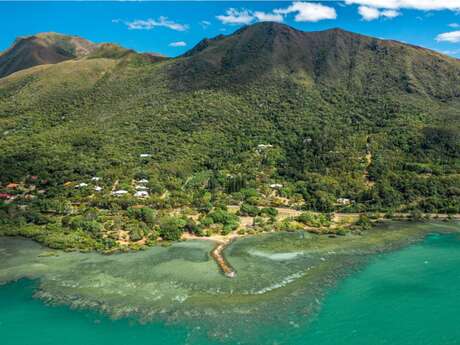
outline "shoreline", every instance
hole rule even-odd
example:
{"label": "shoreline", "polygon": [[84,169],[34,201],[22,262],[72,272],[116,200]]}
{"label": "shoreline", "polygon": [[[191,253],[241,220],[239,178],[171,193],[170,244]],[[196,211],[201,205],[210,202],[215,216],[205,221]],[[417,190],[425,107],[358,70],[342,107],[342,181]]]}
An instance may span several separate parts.
{"label": "shoreline", "polygon": [[[189,233],[184,233],[181,239],[185,241],[192,240],[201,240],[214,242],[216,245],[210,253],[210,255],[214,260],[222,273],[229,278],[236,278],[236,271],[225,257],[224,254],[225,249],[233,242],[241,238],[254,237],[252,236],[274,233],[278,231],[262,232],[255,234],[238,234],[237,231],[234,231],[227,235],[214,234],[207,237],[202,237]],[[359,212],[354,214],[334,214],[334,221],[337,222],[343,217],[348,217],[346,218],[354,217],[358,218],[361,214]],[[407,218],[402,217],[401,219],[384,219],[386,218],[379,219],[382,223],[399,222],[409,222],[411,221]],[[445,214],[443,218],[434,219],[432,220],[445,221],[449,216]],[[460,215],[456,215],[452,221],[456,221],[460,220]],[[320,236],[320,233],[314,232],[316,235]],[[296,210],[289,209],[291,212]],[[328,236],[326,233],[322,235]],[[307,229],[307,232],[311,231]]]}
{"label": "shoreline", "polygon": [[182,239],[186,241],[189,240],[205,240],[214,242],[216,244],[210,253],[210,255],[214,260],[219,268],[227,278],[232,278],[236,277],[236,271],[226,259],[223,253],[224,251],[231,243],[239,238],[246,236],[244,235],[240,235],[235,232],[235,233],[226,236],[222,235],[212,235],[209,237],[201,237],[188,233],[184,233]]}
{"label": "shoreline", "polygon": [[[212,287],[206,284],[207,276],[199,266],[214,271],[212,262],[189,260],[185,263],[188,268],[184,269],[181,264],[176,270],[171,271],[175,256],[158,265],[148,265],[152,263],[151,257],[163,257],[163,251],[126,257],[121,255],[110,258],[94,253],[63,253],[57,256],[38,255],[45,250],[32,242],[19,242],[21,250],[17,251],[15,246],[9,247],[26,258],[23,263],[3,261],[3,278],[5,282],[32,275],[43,280],[42,290],[35,296],[50,303],[65,304],[78,308],[94,308],[109,314],[116,318],[135,315],[142,320],[148,320],[167,309],[173,313],[189,307],[198,313],[209,308],[218,308],[228,305],[246,307],[256,302],[258,307],[262,307],[268,301],[267,308],[272,308],[272,301],[289,301],[299,290],[306,291],[313,298],[321,299],[325,288],[331,286],[358,263],[372,255],[396,250],[412,243],[416,243],[433,230],[442,233],[460,233],[457,225],[447,227],[442,224],[435,230],[436,224],[413,224],[413,229],[406,228],[399,223],[383,227],[381,231],[370,231],[363,236],[347,236],[331,239],[327,236],[314,236],[311,241],[303,241],[294,233],[275,233],[275,237],[247,236],[248,242],[238,244],[238,248],[229,258],[239,257],[250,248],[260,246],[261,250],[272,252],[295,252],[302,250],[309,254],[302,259],[303,265],[286,272],[284,265],[275,259],[274,261],[260,260],[253,256],[244,256],[244,261],[238,261],[241,269],[237,274],[241,279],[216,279],[218,272],[213,272],[209,281],[213,283]],[[86,271],[84,275],[67,276],[67,272],[79,272],[78,265],[88,268],[87,262],[105,262],[110,266],[104,267],[103,274],[97,269]],[[131,300],[112,304],[112,287],[116,291],[125,291]],[[273,268],[278,272],[274,280],[268,275],[259,276],[260,272],[272,272]],[[132,264],[139,265],[143,262],[148,263],[145,269],[132,271]],[[148,293],[153,289],[161,289],[161,299]],[[65,273],[63,281],[53,279],[56,273]],[[256,271],[252,265],[246,265],[247,261],[260,264]],[[182,284],[177,285],[174,281],[187,281],[186,288]],[[164,278],[165,273],[171,279],[172,285]],[[297,278],[286,282],[286,277],[292,276]],[[132,294],[133,285],[140,292]],[[105,294],[105,300],[98,295],[101,291]],[[34,265],[24,265],[29,259]],[[158,272],[153,276],[145,272]],[[202,253],[209,254],[209,249],[205,249]],[[101,283],[106,284],[105,288],[101,290]],[[81,298],[72,299],[77,293]],[[123,270],[124,264],[131,269]],[[17,265],[18,271],[12,270]],[[196,269],[196,275],[191,271]],[[298,275],[300,269],[303,273]]]}

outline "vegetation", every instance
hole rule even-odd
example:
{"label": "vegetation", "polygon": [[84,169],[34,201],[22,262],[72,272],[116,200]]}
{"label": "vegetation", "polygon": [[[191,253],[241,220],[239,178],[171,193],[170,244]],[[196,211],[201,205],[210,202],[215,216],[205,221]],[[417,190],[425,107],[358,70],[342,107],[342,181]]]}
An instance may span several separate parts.
{"label": "vegetation", "polygon": [[[388,215],[412,213],[412,219],[420,219],[420,213],[442,213],[455,214],[460,212],[460,62],[430,51],[340,31],[301,34],[283,25],[263,23],[240,30],[233,35],[217,38],[194,48],[185,56],[175,59],[154,59],[106,44],[87,57],[21,71],[0,79],[0,233],[30,237],[56,248],[113,250],[125,246],[137,247],[155,243],[156,239],[178,240],[185,231],[200,235],[225,234],[237,229],[240,216],[255,218],[248,231],[311,229],[332,229],[328,213],[381,212]],[[287,207],[305,212],[296,218],[279,221],[276,207]],[[368,223],[362,218],[359,227],[368,229]],[[116,196],[111,193],[122,189],[126,194]],[[135,195],[141,190],[147,193],[143,198]],[[231,211],[229,205],[238,208],[238,215]]]}

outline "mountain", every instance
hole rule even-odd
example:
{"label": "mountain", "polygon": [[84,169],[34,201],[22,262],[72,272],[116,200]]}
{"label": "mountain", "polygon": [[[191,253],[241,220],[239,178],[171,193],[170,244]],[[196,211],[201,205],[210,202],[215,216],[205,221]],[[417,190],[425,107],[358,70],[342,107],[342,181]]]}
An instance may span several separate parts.
{"label": "mountain", "polygon": [[[54,64],[69,60],[84,58],[107,58],[118,59],[130,54],[138,54],[133,50],[124,48],[118,45],[110,43],[105,43],[97,44],[77,36],[71,36],[51,32],[47,33],[40,33],[35,35],[18,38],[10,48],[4,52],[0,54],[0,78],[4,77],[17,71],[26,69],[34,66],[48,64]],[[146,58],[154,62],[167,58],[161,55],[152,53],[154,54],[142,54]]]}
{"label": "mountain", "polygon": [[17,71],[38,65],[47,64],[53,64],[71,59],[79,58],[87,55],[96,49],[97,45],[80,37],[63,35],[50,32],[52,33],[42,33],[35,35],[19,38],[14,42],[13,46],[0,55],[0,78]]}
{"label": "mountain", "polygon": [[[211,40],[205,39],[184,55],[184,58],[173,73],[175,78],[181,78],[184,84],[202,86],[214,86],[219,83],[227,84],[228,79],[237,83],[253,81],[255,72],[259,76],[274,72],[295,75],[302,78],[307,83],[314,83],[336,88],[340,87],[362,93],[380,92],[381,84],[385,85],[386,91],[394,89],[398,92],[416,93],[443,98],[459,97],[460,93],[460,61],[426,49],[394,41],[382,40],[337,29],[315,32],[302,32],[285,25],[277,23],[264,22],[243,28],[228,36],[219,36]],[[196,78],[203,75],[207,77]]]}
{"label": "mountain", "polygon": [[[270,204],[262,195],[269,195],[268,185],[275,183],[283,184],[282,197],[303,202],[304,208],[327,212],[339,209],[350,211],[395,211],[460,212],[460,61],[420,47],[365,36],[336,29],[317,32],[303,32],[277,23],[261,23],[239,29],[233,34],[204,40],[182,56],[172,59],[136,53],[112,46],[90,46],[80,55],[59,63],[37,66],[19,71],[0,79],[0,182],[20,181],[31,175],[41,176],[52,183],[46,198],[86,198],[62,187],[65,182],[85,180],[95,175],[129,188],[131,179],[146,175],[151,181],[155,195],[153,203],[161,208],[202,205],[206,192],[213,193],[209,203],[238,203],[245,194],[232,193],[244,186],[257,190],[259,197],[251,199],[252,203]],[[353,200],[344,208],[336,203],[343,198]],[[23,58],[11,58],[11,63],[18,63]]]}

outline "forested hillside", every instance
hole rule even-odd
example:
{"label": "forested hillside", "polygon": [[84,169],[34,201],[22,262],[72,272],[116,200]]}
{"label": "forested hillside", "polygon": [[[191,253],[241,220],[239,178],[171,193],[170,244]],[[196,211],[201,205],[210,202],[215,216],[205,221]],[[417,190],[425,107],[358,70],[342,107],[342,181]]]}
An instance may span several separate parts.
{"label": "forested hillside", "polygon": [[[176,209],[187,206],[205,214],[219,206],[240,204],[263,207],[284,205],[311,211],[358,211],[460,213],[460,61],[425,49],[391,41],[384,41],[336,29],[320,32],[301,32],[281,24],[261,23],[238,30],[235,34],[204,40],[183,56],[173,59],[141,54],[107,45],[82,58],[28,68],[0,79],[0,179],[7,194],[32,195],[31,200],[8,202],[3,210],[13,218],[22,212],[11,210],[13,204],[28,204],[29,209],[67,213],[73,208],[65,202],[88,203],[97,209],[124,210],[139,203],[157,210]],[[133,181],[148,180],[147,197],[136,199]],[[6,185],[13,182],[23,187],[21,193],[8,190]],[[102,191],[95,192],[90,181],[97,176]],[[128,192],[121,197],[109,195],[118,188]],[[80,182],[88,185],[78,189]]]}

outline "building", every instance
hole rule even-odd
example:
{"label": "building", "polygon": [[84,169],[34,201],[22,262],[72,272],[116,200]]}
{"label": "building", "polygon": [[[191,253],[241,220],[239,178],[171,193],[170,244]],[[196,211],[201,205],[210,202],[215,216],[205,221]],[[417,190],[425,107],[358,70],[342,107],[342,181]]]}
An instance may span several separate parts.
{"label": "building", "polygon": [[88,186],[88,184],[83,182],[79,184],[75,187],[78,188],[83,188]]}
{"label": "building", "polygon": [[338,198],[337,201],[338,204],[343,205],[350,205],[352,202],[353,201],[347,198]]}
{"label": "building", "polygon": [[113,191],[111,194],[115,196],[120,196],[124,195],[128,193],[128,191],[124,190],[115,190],[117,191]]}
{"label": "building", "polygon": [[148,195],[150,194],[146,191],[138,191],[134,194],[135,197],[142,198],[150,196]]}
{"label": "building", "polygon": [[95,186],[94,189],[97,193],[98,192],[102,191],[102,187],[98,186]]}
{"label": "building", "polygon": [[92,179],[92,181],[96,181],[96,182],[101,180],[101,178],[99,177],[92,177],[91,181]]}
{"label": "building", "polygon": [[15,183],[10,183],[6,185],[6,188],[9,189],[17,189],[19,186],[19,184]]}
{"label": "building", "polygon": [[145,186],[141,185],[136,185],[135,188],[137,190],[147,190],[149,189]]}
{"label": "building", "polygon": [[268,149],[273,147],[273,145],[269,144],[260,144],[256,147],[260,150],[263,150]]}
{"label": "building", "polygon": [[281,184],[270,184],[270,188],[275,189],[280,189],[284,186]]}

